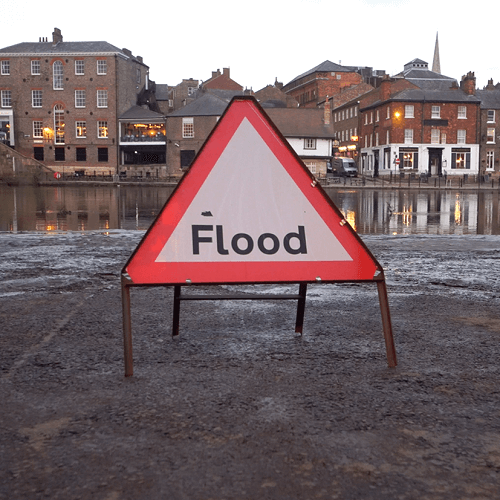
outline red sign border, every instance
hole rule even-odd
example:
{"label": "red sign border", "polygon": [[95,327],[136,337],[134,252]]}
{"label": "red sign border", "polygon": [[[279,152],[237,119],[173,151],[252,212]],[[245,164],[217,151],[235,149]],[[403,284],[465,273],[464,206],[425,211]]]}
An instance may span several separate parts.
{"label": "red sign border", "polygon": [[[344,219],[342,214],[258,103],[253,96],[236,96],[230,103],[195,158],[190,168],[179,182],[177,186],[121,271],[130,277],[133,284],[140,285],[286,283],[308,282],[373,281],[376,275],[379,280],[383,274],[382,268],[358,235]],[[349,262],[344,261],[276,262],[176,262],[156,263],[155,259],[176,227],[244,118],[248,119],[296,184],[344,247],[353,260]],[[223,279],[219,277],[229,275],[235,278]]]}

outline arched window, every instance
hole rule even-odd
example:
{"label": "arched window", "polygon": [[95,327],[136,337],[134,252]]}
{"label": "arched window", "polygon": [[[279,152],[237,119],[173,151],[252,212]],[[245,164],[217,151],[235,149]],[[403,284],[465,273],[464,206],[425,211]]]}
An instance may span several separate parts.
{"label": "arched window", "polygon": [[65,144],[65,134],[64,109],[61,104],[56,104],[54,107],[54,120],[55,144]]}
{"label": "arched window", "polygon": [[61,61],[55,61],[53,64],[53,88],[54,90],[63,89],[63,65]]}

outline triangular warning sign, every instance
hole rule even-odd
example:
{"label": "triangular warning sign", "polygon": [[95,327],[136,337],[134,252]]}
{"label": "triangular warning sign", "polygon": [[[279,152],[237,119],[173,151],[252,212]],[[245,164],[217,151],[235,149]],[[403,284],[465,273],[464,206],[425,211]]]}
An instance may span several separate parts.
{"label": "triangular warning sign", "polygon": [[342,281],[372,280],[381,267],[280,133],[265,114],[254,98],[238,97],[233,99],[186,174],[179,183],[124,268],[134,284],[239,283]]}

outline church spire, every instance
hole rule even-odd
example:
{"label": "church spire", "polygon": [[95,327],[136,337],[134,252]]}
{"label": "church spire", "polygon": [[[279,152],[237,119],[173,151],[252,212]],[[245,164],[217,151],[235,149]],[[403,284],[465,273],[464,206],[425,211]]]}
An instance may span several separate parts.
{"label": "church spire", "polygon": [[436,35],[435,49],[432,70],[432,71],[440,74],[441,72],[440,63],[439,52],[438,33]]}

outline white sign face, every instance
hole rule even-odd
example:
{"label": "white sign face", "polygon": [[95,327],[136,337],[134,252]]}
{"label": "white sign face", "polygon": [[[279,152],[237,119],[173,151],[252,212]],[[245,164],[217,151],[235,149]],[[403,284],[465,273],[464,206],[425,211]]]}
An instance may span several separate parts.
{"label": "white sign face", "polygon": [[247,118],[244,118],[203,184],[157,257],[156,262],[228,262],[353,261],[350,256]]}

